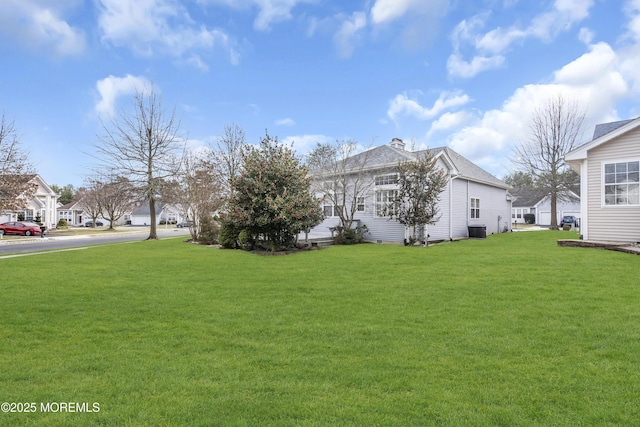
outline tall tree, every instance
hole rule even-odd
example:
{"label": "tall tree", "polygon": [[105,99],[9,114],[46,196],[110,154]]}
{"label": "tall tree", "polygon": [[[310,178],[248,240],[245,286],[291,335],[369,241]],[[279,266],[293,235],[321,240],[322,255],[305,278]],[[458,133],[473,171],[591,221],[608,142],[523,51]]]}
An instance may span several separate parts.
{"label": "tall tree", "polygon": [[537,188],[549,195],[551,203],[551,229],[558,229],[557,202],[573,199],[570,192],[575,186],[575,174],[568,173],[568,167],[564,160],[565,154],[576,147],[581,136],[582,126],[586,113],[575,100],[567,100],[559,93],[548,100],[546,104],[534,111],[529,129],[529,138],[515,148],[512,161],[535,178]]}
{"label": "tall tree", "polygon": [[31,176],[34,172],[32,166],[28,160],[28,153],[23,148],[20,143],[15,126],[14,121],[8,121],[3,113],[0,119],[0,212],[20,210],[26,208],[26,201],[30,199],[37,189],[37,185],[31,181]]}
{"label": "tall tree", "polygon": [[132,112],[122,110],[106,124],[103,123],[104,135],[100,136],[96,147],[98,154],[107,167],[119,175],[128,177],[138,193],[140,200],[148,201],[150,213],[150,230],[148,239],[157,239],[156,203],[159,198],[161,187],[165,180],[176,175],[180,167],[180,159],[184,152],[185,140],[179,136],[180,122],[174,110],[169,113],[164,110],[161,98],[154,88],[143,91],[139,90],[132,98]]}
{"label": "tall tree", "polygon": [[226,212],[222,217],[223,225],[238,230],[248,238],[249,247],[263,244],[273,251],[284,249],[294,244],[298,233],[311,228],[321,222],[322,216],[318,200],[310,194],[310,179],[307,174],[307,168],[302,165],[291,148],[279,144],[277,138],[272,138],[268,133],[262,139],[259,147],[248,147],[245,151],[241,173],[232,180],[231,195]]}
{"label": "tall tree", "polygon": [[414,161],[409,160],[400,162],[396,169],[398,175],[397,180],[398,189],[397,194],[388,211],[388,215],[411,230],[410,242],[418,241],[418,233],[424,230],[425,226],[437,222],[439,218],[439,211],[438,204],[440,195],[447,185],[447,174],[443,169],[437,166],[437,159],[430,151],[425,151]]}
{"label": "tall tree", "polygon": [[333,207],[333,214],[338,217],[343,230],[351,229],[360,201],[366,197],[372,187],[373,183],[367,171],[370,151],[359,152],[357,142],[352,140],[329,143],[317,143],[315,148],[306,156],[306,163],[310,169],[314,182],[312,187],[314,191],[323,195],[324,201],[330,203]]}

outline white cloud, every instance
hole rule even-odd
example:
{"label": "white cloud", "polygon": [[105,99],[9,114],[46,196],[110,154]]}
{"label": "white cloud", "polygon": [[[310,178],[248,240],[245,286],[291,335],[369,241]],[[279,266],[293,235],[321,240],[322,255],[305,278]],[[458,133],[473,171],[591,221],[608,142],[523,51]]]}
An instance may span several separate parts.
{"label": "white cloud", "polygon": [[426,120],[434,117],[446,109],[457,107],[467,104],[471,100],[468,95],[457,92],[442,92],[431,108],[424,107],[416,100],[411,98],[405,93],[396,95],[390,102],[387,114],[395,123],[400,116],[410,116],[422,120]]}
{"label": "white cloud", "polygon": [[467,111],[461,111],[457,112],[447,112],[441,115],[436,121],[432,122],[430,129],[426,137],[430,137],[433,133],[443,131],[449,131],[460,128],[470,122],[474,119],[474,115]]}
{"label": "white cloud", "polygon": [[447,70],[449,75],[453,77],[470,78],[484,71],[501,67],[505,61],[505,57],[500,55],[487,57],[481,56],[475,56],[470,62],[466,61],[458,54],[453,54],[448,58],[447,65]]}
{"label": "white cloud", "polygon": [[333,36],[334,43],[338,51],[339,56],[343,58],[348,58],[353,54],[354,48],[354,43],[357,41],[360,31],[366,27],[367,21],[366,15],[362,12],[354,12],[349,18],[345,18],[338,32]]}
{"label": "white cloud", "polygon": [[294,120],[290,118],[286,118],[278,120],[274,123],[278,126],[285,126],[290,127],[295,125],[296,124]]}
{"label": "white cloud", "polygon": [[480,114],[472,124],[450,136],[449,145],[464,156],[499,175],[508,172],[509,165],[502,164],[498,159],[509,157],[515,145],[520,143],[527,137],[530,120],[535,110],[546,103],[548,99],[560,93],[568,100],[575,100],[579,107],[584,107],[586,114],[583,131],[583,141],[588,140],[595,124],[620,119],[616,107],[623,100],[640,95],[640,88],[630,89],[630,85],[637,74],[638,64],[637,53],[631,50],[616,52],[606,43],[599,43],[590,47],[589,51],[555,72],[553,81],[547,84],[533,84],[524,86],[518,89],[505,101],[500,109],[490,110]]}
{"label": "white cloud", "polygon": [[114,116],[116,104],[118,98],[124,95],[132,95],[138,92],[144,91],[152,88],[152,85],[146,78],[128,75],[124,77],[118,77],[111,75],[95,83],[100,99],[95,108],[96,112],[100,115]]}
{"label": "white cloud", "polygon": [[433,2],[422,0],[377,0],[371,9],[371,15],[373,23],[378,24],[389,22],[402,17],[409,12],[417,8],[421,9]]}
{"label": "white cloud", "polygon": [[[469,20],[463,20],[457,25],[452,33],[453,52],[449,58],[448,69],[450,76],[455,77],[470,78],[481,72],[498,67],[503,65],[505,59],[503,54],[510,49],[513,44],[531,38],[549,42],[561,32],[569,30],[572,26],[588,17],[590,8],[594,5],[594,0],[556,0],[551,10],[534,16],[528,26],[523,28],[518,23],[506,28],[499,27],[482,34],[481,29],[485,26],[490,14],[477,15]],[[462,46],[470,45],[476,50],[471,61],[465,61],[462,56]],[[583,31],[581,37],[589,37]]]}
{"label": "white cloud", "polygon": [[627,32],[626,37],[636,41],[640,41],[640,0],[628,0],[625,5],[624,9],[626,13],[629,18],[629,22],[627,25]]}
{"label": "white cloud", "polygon": [[578,39],[579,37],[579,40],[587,45],[591,44],[595,36],[595,34],[589,29],[585,27],[584,27],[580,29]]}
{"label": "white cloud", "polygon": [[269,31],[274,24],[292,19],[292,11],[298,4],[311,3],[317,2],[319,0],[201,0],[198,2],[208,4],[220,4],[237,9],[245,9],[258,8],[258,13],[254,21],[254,29],[261,31]]}
{"label": "white cloud", "polygon": [[[119,47],[128,47],[138,55],[151,56],[157,53],[178,57],[192,55],[192,51],[210,51],[217,46],[228,51],[232,62],[237,62],[237,53],[234,49],[229,37],[224,31],[216,29],[209,29],[202,25],[198,26],[193,22],[184,6],[174,0],[138,0],[134,2],[127,0],[99,0],[100,12],[98,23],[101,30],[103,40]],[[194,56],[190,56],[188,61],[202,69],[204,64],[201,60],[193,62]]]}
{"label": "white cloud", "polygon": [[84,52],[86,48],[85,35],[83,31],[70,25],[63,17],[67,9],[73,9],[78,1],[66,2],[53,2],[42,0],[2,0],[0,4],[0,31],[20,43],[28,46],[33,49],[46,52],[58,56],[78,55]]}

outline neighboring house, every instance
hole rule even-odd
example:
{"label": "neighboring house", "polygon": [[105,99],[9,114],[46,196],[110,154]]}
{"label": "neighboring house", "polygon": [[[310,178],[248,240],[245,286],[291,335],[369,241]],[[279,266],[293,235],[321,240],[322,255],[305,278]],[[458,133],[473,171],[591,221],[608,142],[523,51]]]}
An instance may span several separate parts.
{"label": "neighboring house", "polygon": [[[68,226],[84,226],[86,222],[91,222],[93,219],[89,214],[85,213],[82,207],[82,199],[72,202],[66,205],[61,206],[57,208],[58,219],[66,219]],[[114,225],[124,225],[129,218],[129,215],[125,215],[117,221],[116,221]],[[105,225],[109,225],[109,220],[105,219],[102,215],[99,215],[96,220],[101,222]]]}
{"label": "neighboring house", "polygon": [[640,118],[596,125],[592,140],[566,154],[565,161],[580,175],[581,185],[581,237],[586,240],[595,240],[640,242]]}
{"label": "neighboring house", "polygon": [[[522,190],[512,190],[511,193],[513,197],[512,208],[511,213],[512,223],[517,224],[525,224],[524,215],[529,213],[535,215],[535,224],[542,226],[551,226],[551,200],[548,195],[541,197],[539,192]],[[577,218],[581,218],[580,205],[580,197],[576,194],[572,192],[571,197],[575,200],[571,201],[557,201],[556,211],[558,223],[560,222],[563,216],[571,215]]]}
{"label": "neighboring house", "polygon": [[48,228],[55,228],[57,221],[57,216],[56,209],[58,196],[40,176],[35,173],[30,175],[25,175],[25,179],[35,184],[36,188],[35,194],[26,201],[26,208],[22,210],[4,212],[0,213],[0,223],[11,221],[17,221],[19,213],[24,215],[25,221],[34,221],[39,217],[42,224]]}
{"label": "neighboring house", "polygon": [[79,225],[83,225],[85,220],[90,220],[90,217],[84,214],[83,210],[79,206],[79,201],[74,201],[65,205],[64,205],[57,208],[58,220],[62,219],[66,220],[69,226]]}
{"label": "neighboring house", "polygon": [[[181,222],[185,219],[183,219],[179,209],[169,204],[160,202],[156,202],[156,224],[167,223],[174,223]],[[150,211],[148,202],[144,202],[132,211],[129,220],[131,221],[131,225],[146,226],[150,225],[151,219]]]}
{"label": "neighboring house", "polygon": [[[428,150],[437,158],[438,166],[444,169],[448,177],[447,186],[441,194],[439,203],[440,217],[436,223],[427,227],[428,241],[441,241],[469,237],[469,226],[485,226],[487,235],[510,230],[511,201],[507,191],[509,186],[449,148],[443,147]],[[386,242],[403,243],[409,235],[409,231],[400,223],[383,215],[385,201],[392,198],[397,185],[392,183],[396,174],[395,169],[400,161],[414,161],[422,152],[411,152],[404,149],[405,145],[400,139],[394,138],[390,145],[385,145],[374,148],[367,152],[367,178],[371,184],[365,197],[359,199],[355,219],[368,228],[368,233],[364,235],[367,240],[381,243]],[[326,234],[339,223],[338,217],[334,215],[332,206],[322,206],[327,218],[311,232]]]}

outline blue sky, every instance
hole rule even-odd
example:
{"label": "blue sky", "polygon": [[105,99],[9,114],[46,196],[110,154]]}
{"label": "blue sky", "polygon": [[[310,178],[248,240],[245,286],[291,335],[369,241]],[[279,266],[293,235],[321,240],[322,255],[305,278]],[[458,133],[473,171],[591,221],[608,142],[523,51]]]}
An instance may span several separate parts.
{"label": "blue sky", "polygon": [[558,92],[577,101],[587,109],[583,140],[589,140],[595,124],[640,116],[640,0],[357,0],[1,0],[0,9],[0,108],[15,124],[23,144],[30,151],[37,170],[49,184],[80,184],[94,162],[90,155],[101,131],[101,121],[128,104],[136,88],[153,83],[169,109],[175,106],[191,148],[214,142],[226,124],[235,123],[244,128],[249,143],[258,143],[266,129],[303,155],[314,143],[354,138],[363,147],[382,145],[398,136],[418,148],[449,146],[500,178],[514,168],[508,159],[514,146],[526,138],[528,122],[534,109]]}

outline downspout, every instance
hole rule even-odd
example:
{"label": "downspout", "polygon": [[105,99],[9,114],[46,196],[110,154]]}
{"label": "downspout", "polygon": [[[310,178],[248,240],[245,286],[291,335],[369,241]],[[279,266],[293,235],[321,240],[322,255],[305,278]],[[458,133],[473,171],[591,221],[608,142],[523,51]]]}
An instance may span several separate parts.
{"label": "downspout", "polygon": [[453,183],[452,183],[454,178],[453,177],[451,173],[449,176],[449,232],[449,237],[451,242],[453,239]]}
{"label": "downspout", "polygon": [[588,170],[588,160],[585,158],[581,164],[580,178],[581,180],[580,208],[581,212],[581,216],[579,225],[580,237],[581,240],[588,240],[588,205],[589,201],[588,176],[587,174]]}

